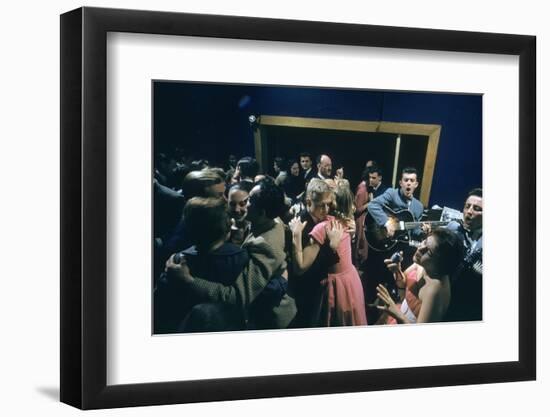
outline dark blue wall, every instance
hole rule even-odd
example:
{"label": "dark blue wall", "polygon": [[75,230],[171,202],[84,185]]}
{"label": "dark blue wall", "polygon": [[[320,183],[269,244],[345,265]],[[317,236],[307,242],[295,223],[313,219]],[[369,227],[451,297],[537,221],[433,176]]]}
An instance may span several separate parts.
{"label": "dark blue wall", "polygon": [[154,128],[155,150],[168,149],[177,144],[190,151],[195,151],[197,157],[204,157],[216,161],[223,161],[230,152],[239,156],[254,154],[253,134],[248,121],[248,116],[261,114],[338,119],[439,124],[442,128],[431,194],[430,205],[437,204],[461,208],[466,193],[472,188],[482,186],[482,97],[478,95],[388,92],[376,91],[213,84],[199,84],[172,82],[154,82]]}

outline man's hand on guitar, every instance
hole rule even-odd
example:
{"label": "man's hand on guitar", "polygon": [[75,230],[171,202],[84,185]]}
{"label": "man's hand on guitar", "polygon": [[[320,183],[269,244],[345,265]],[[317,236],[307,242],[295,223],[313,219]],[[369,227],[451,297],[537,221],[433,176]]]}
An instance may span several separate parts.
{"label": "man's hand on guitar", "polygon": [[392,238],[394,235],[396,231],[396,227],[395,223],[391,221],[387,221],[385,225],[387,236],[387,237]]}
{"label": "man's hand on guitar", "polygon": [[422,232],[426,235],[430,234],[432,230],[431,224],[425,223],[424,222],[421,226],[421,228]]}

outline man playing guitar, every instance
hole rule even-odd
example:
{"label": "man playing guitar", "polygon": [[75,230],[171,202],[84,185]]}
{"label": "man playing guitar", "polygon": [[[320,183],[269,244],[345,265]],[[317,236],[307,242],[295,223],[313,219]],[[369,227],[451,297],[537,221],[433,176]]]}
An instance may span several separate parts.
{"label": "man playing guitar", "polygon": [[[423,213],[423,205],[413,194],[419,184],[417,170],[411,167],[407,167],[402,170],[398,188],[390,188],[368,204],[368,212],[378,226],[385,227],[387,238],[393,237],[398,227],[389,217],[384,209],[388,208],[395,211],[402,210],[409,210],[412,214],[414,221],[419,221]],[[369,324],[376,321],[379,315],[377,309],[372,306],[377,297],[376,288],[379,284],[384,284],[392,295],[397,295],[397,289],[392,275],[385,266],[384,259],[389,258],[392,253],[384,252],[370,251],[366,263],[366,269],[362,279],[365,290],[365,299],[367,304]],[[419,227],[410,231],[413,240],[420,240],[425,232]]]}
{"label": "man playing guitar", "polygon": [[[383,209],[387,207],[395,211],[405,209],[409,210],[413,215],[415,221],[419,221],[423,213],[423,206],[421,202],[413,196],[414,192],[418,186],[417,169],[410,167],[403,169],[399,183],[400,189],[395,189],[391,188],[387,190],[381,195],[370,202],[368,206],[368,210],[371,215],[379,226],[385,226],[388,237],[392,237],[395,233],[396,227],[394,223],[390,221]],[[413,237],[420,238],[422,233],[421,228],[412,231]]]}

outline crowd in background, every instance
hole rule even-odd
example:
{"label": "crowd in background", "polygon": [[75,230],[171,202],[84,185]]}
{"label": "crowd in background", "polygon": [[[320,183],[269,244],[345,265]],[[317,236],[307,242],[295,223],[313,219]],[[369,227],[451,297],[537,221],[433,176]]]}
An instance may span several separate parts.
{"label": "crowd in background", "polygon": [[157,154],[155,160],[154,185],[154,333],[227,331],[231,330],[299,328],[433,322],[481,319],[482,191],[476,188],[466,196],[462,220],[439,228],[419,227],[411,231],[421,243],[413,250],[372,251],[365,235],[366,215],[371,216],[390,238],[396,233],[395,225],[384,211],[386,207],[409,210],[420,223],[425,207],[413,196],[419,180],[417,171],[412,166],[402,170],[398,188],[388,187],[384,180],[382,167],[372,160],[366,161],[364,173],[353,191],[342,167],[333,170],[330,155],[313,156],[306,152],[289,159],[276,156],[270,169],[260,173],[258,162],[252,157],[237,158],[231,154],[222,166],[214,166],[204,159],[189,159],[178,149],[170,154]]}

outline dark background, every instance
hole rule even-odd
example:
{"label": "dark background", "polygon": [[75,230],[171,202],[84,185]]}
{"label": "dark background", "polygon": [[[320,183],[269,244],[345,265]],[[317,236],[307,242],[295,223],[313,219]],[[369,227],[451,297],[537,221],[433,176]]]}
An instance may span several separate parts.
{"label": "dark background", "polygon": [[[176,145],[184,148],[186,153],[221,164],[231,152],[238,157],[254,154],[253,131],[248,120],[249,115],[270,115],[335,119],[438,124],[442,127],[429,205],[445,205],[460,209],[468,190],[482,185],[482,95],[431,93],[417,93],[318,88],[217,84],[153,81],[154,104],[153,127],[155,152],[163,151],[168,152]],[[320,151],[333,156],[333,172],[342,163],[346,168],[346,175],[354,187],[359,180],[358,176],[367,159],[377,159],[384,169],[385,184],[390,183],[393,161],[384,161],[384,148],[396,146],[392,135],[310,129],[294,129],[291,133],[287,127],[268,127],[267,135],[278,139],[268,143],[277,143],[279,148],[269,150],[270,157],[288,150],[307,150],[315,156]],[[402,136],[401,163],[414,165],[421,171],[424,163],[417,163],[425,151],[426,140]],[[290,140],[300,130],[301,139],[297,142]],[[295,143],[306,143],[306,149]],[[283,155],[289,157],[298,155]]]}

